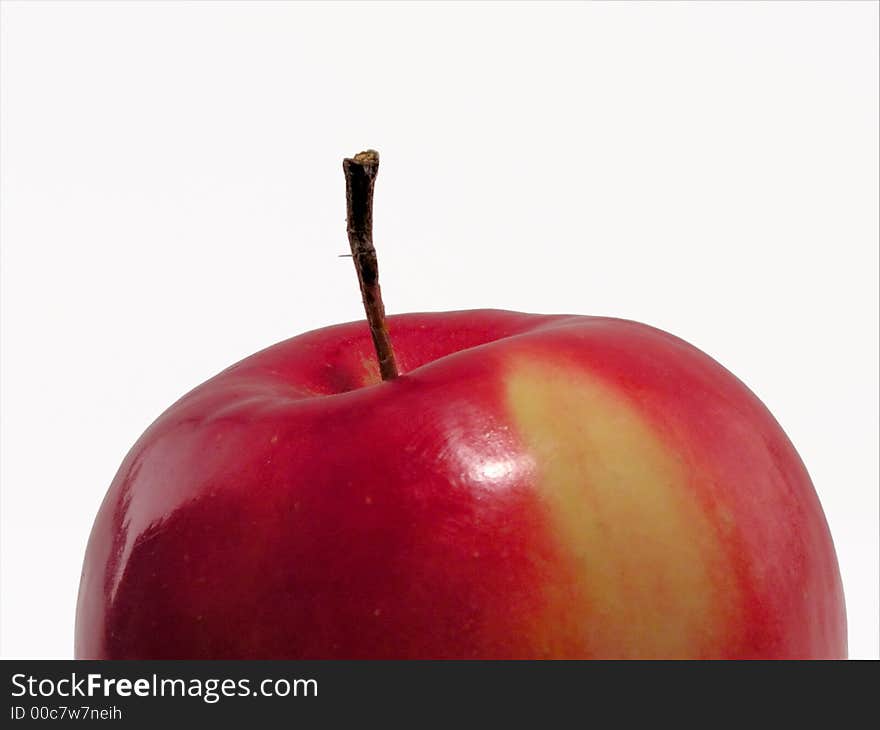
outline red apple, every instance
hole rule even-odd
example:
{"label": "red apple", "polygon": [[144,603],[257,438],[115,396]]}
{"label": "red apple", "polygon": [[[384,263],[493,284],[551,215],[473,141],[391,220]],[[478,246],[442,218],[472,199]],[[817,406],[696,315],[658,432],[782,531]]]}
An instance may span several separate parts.
{"label": "red apple", "polygon": [[371,234],[372,187],[379,160],[371,151],[346,161],[350,240],[369,321],[326,328],[284,341],[236,364],[189,393],[158,418],[127,455],[101,507],[88,544],[77,609],[77,658],[140,659],[177,658],[838,658],[846,656],[846,628],[842,588],[832,540],[813,486],[801,460],[772,415],[742,383],[707,355],[669,334],[639,323],[611,318],[536,315],[488,310],[384,317]]}
{"label": "red apple", "polygon": [[829,658],[847,655],[843,596],[833,545],[811,481],[798,455],[772,415],[742,383],[708,356],[669,334],[634,322],[605,318],[535,315],[489,310],[390,317],[389,328],[402,376],[381,382],[368,328],[363,322],[327,328],[284,341],[233,366],[185,396],[154,422],[125,459],[103,503],[89,543],[78,606],[76,656],[82,658],[577,658],[608,657]]}

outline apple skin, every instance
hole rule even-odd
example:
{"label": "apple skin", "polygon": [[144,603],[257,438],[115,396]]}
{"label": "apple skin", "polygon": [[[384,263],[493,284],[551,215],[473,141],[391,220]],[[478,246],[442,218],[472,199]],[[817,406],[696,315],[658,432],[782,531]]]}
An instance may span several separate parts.
{"label": "apple skin", "polygon": [[103,501],[89,540],[78,599],[75,654],[81,659],[752,658],[844,658],[847,652],[844,601],[833,543],[812,483],[798,455],[770,412],[741,382],[704,353],[665,332],[625,319],[476,311],[391,316],[388,323],[402,376],[382,383],[365,321],[330,327],[289,339],[241,361],[187,394],[158,418],[128,453]]}

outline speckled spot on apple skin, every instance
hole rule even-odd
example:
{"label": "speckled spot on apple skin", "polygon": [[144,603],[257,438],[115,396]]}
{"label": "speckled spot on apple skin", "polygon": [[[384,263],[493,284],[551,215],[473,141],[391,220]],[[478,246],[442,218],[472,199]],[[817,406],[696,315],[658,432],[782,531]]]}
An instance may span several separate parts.
{"label": "speckled spot on apple skin", "polygon": [[383,381],[380,374],[378,362],[374,353],[371,353],[371,356],[366,356],[361,359],[362,373],[362,386],[374,385]]}

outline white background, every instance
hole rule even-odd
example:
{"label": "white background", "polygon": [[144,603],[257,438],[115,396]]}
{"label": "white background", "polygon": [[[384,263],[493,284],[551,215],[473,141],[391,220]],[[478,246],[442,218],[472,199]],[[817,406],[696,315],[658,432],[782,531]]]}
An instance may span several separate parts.
{"label": "white background", "polygon": [[371,5],[28,2],[2,5],[2,654],[8,657],[71,657],[76,590],[87,536],[102,496],[131,443],[168,404],[218,370],[266,345],[310,329],[363,317],[344,232],[342,157],[372,145],[382,153],[375,232],[389,312],[480,307],[612,315],[646,321],[692,341],[739,375],[773,411],[805,459],[826,511],[839,554],[848,608],[851,657],[878,656],[878,4],[529,4]]}

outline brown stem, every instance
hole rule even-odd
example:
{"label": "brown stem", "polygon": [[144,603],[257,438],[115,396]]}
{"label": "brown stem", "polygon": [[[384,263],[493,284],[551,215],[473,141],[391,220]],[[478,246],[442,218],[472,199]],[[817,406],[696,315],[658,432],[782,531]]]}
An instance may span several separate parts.
{"label": "brown stem", "polygon": [[391,380],[399,375],[385,317],[385,313],[378,278],[377,256],[372,239],[372,211],[374,186],[379,164],[379,154],[373,150],[367,150],[344,160],[343,166],[346,182],[347,220],[347,230],[351,251],[359,282],[363,303],[377,355],[382,380]]}

